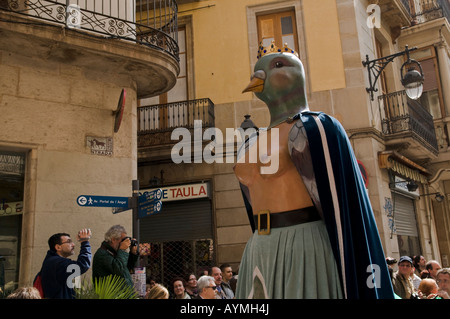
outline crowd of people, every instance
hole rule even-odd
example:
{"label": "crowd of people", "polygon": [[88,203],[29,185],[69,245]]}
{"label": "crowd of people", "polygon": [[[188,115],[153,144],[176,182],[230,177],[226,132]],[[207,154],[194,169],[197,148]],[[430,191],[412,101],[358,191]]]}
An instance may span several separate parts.
{"label": "crowd of people", "polygon": [[[388,257],[386,260],[390,271],[393,288],[397,297],[403,299],[450,299],[450,268],[442,268],[438,261],[434,260],[427,261],[422,255],[415,256],[401,256],[398,262],[393,258]],[[398,271],[394,271],[395,263],[398,267]]]}
{"label": "crowd of people", "polygon": [[234,299],[236,286],[237,276],[235,276],[231,264],[222,264],[220,267],[218,266],[211,267],[207,272],[199,276],[198,281],[196,276],[193,272],[184,277],[180,276],[175,277],[171,282],[172,293],[164,286],[155,282],[155,281],[151,279],[147,287],[146,299],[167,299],[171,298],[178,299]]}
{"label": "crowd of people", "polygon": [[[8,299],[75,299],[75,293],[73,280],[88,271],[92,267],[92,275],[94,284],[97,279],[113,275],[121,277],[126,285],[134,287],[131,273],[139,257],[137,242],[132,238],[128,236],[124,227],[120,225],[114,225],[105,234],[104,240],[92,257],[90,241],[92,234],[91,229],[81,229],[77,235],[77,240],[80,244],[80,251],[76,260],[69,258],[74,255],[75,243],[68,233],[57,233],[51,236],[48,241],[49,249],[44,259],[40,270],[33,281],[33,287],[21,287],[9,295]],[[204,299],[233,299],[236,285],[236,279],[229,264],[224,264],[219,267],[212,267],[208,273],[197,278],[194,273],[189,274],[187,278],[177,277],[172,280],[171,294],[166,287],[151,280],[147,286],[146,299],[189,299],[193,298]]]}
{"label": "crowd of people", "polygon": [[[104,240],[92,258],[91,247],[89,241],[92,234],[90,229],[84,229],[78,232],[77,239],[80,244],[80,251],[76,260],[68,258],[74,254],[75,244],[68,233],[58,233],[51,236],[48,241],[49,248],[43,262],[42,266],[33,283],[33,287],[21,287],[7,297],[13,299],[71,299],[75,298],[74,285],[70,284],[74,278],[80,276],[92,267],[93,280],[111,275],[122,277],[126,285],[135,286],[130,273],[138,259],[137,242],[127,235],[125,228],[119,225],[114,225],[106,232]],[[411,257],[402,255],[398,262],[393,258],[386,258],[394,291],[397,297],[401,299],[450,299],[450,268],[442,268],[438,261],[432,260],[426,261],[422,255]],[[148,282],[145,299],[235,299],[237,277],[230,264],[223,264],[219,266],[214,266],[197,277],[195,273],[190,273],[186,276],[177,276],[173,278],[169,287],[163,285],[152,280]],[[394,270],[396,263],[398,270]]]}

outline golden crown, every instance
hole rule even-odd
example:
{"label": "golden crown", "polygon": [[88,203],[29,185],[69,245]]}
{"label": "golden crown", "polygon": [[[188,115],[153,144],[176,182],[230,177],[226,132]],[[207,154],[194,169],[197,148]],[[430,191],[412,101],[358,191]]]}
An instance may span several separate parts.
{"label": "golden crown", "polygon": [[259,47],[257,59],[261,58],[263,56],[273,53],[291,53],[299,57],[298,53],[294,50],[290,48],[289,48],[287,43],[284,44],[283,48],[281,48],[277,47],[274,40],[273,39],[270,46],[266,47],[263,46],[261,42]]}

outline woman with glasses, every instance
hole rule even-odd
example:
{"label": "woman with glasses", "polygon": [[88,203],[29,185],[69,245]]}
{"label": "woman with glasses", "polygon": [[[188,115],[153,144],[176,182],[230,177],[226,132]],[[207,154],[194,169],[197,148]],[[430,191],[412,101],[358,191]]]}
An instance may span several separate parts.
{"label": "woman with glasses", "polygon": [[195,275],[195,274],[192,273],[188,275],[186,279],[186,284],[185,289],[186,291],[190,296],[192,298],[198,295],[197,279]]}

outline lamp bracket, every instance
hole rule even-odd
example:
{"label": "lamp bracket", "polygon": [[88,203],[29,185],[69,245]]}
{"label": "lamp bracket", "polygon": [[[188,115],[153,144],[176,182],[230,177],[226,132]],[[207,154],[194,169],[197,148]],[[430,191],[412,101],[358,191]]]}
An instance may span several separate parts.
{"label": "lamp bracket", "polygon": [[410,61],[409,53],[418,49],[416,47],[411,48],[410,50],[406,44],[404,51],[393,54],[385,57],[379,58],[373,60],[369,60],[369,56],[366,54],[366,60],[361,62],[365,68],[366,66],[369,76],[369,87],[365,89],[370,94],[372,102],[374,99],[374,92],[377,92],[378,90],[375,86],[378,79],[385,67],[397,57],[400,56],[407,55],[407,60]]}
{"label": "lamp bracket", "polygon": [[436,195],[435,197],[436,201],[440,203],[440,202],[444,201],[445,197],[440,192],[436,192],[434,193],[422,194],[419,196],[427,196]]}

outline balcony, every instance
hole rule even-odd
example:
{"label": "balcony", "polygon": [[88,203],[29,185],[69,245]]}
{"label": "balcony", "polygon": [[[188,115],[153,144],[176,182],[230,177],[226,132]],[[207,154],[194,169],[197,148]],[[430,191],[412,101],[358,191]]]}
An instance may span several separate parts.
{"label": "balcony", "polygon": [[133,78],[137,85],[138,98],[154,96],[168,91],[176,84],[176,77],[179,72],[179,50],[177,40],[178,29],[176,0],[7,0],[0,0],[0,48],[14,54],[54,61],[106,74],[114,70],[114,73]]}
{"label": "balcony", "polygon": [[178,5],[188,4],[190,3],[194,3],[199,2],[206,1],[208,0],[177,0]]}
{"label": "balcony", "polygon": [[382,127],[382,131],[385,136],[386,144],[388,148],[401,150],[401,153],[412,159],[427,159],[436,158],[438,154],[438,145],[432,116],[421,104],[414,100],[409,99],[404,91],[400,91],[384,95],[378,97],[379,110],[381,118]]}
{"label": "balcony", "polygon": [[160,49],[178,58],[178,46],[176,41],[177,29],[177,5],[175,0],[159,0],[155,1],[143,0],[137,2],[133,1],[105,0],[73,0],[69,1],[63,0],[0,0],[0,9],[39,19],[54,24],[59,24],[71,28],[109,37],[130,40],[141,44]]}
{"label": "balcony", "polygon": [[380,6],[381,12],[381,16],[384,22],[389,26],[393,39],[396,39],[400,33],[401,28],[410,26],[411,20],[411,10],[409,0],[369,0],[369,4],[376,4]]}
{"label": "balcony", "polygon": [[413,20],[412,20],[414,25],[419,24],[437,19],[444,17],[450,22],[450,2],[447,0],[420,0],[420,6],[415,8],[410,12]]}
{"label": "balcony", "polygon": [[186,128],[193,132],[194,126],[194,121],[200,120],[202,124],[202,135],[204,129],[214,127],[215,123],[214,106],[213,102],[208,98],[192,100],[157,105],[143,106],[138,108],[138,149],[143,149],[151,147],[158,147],[171,146],[178,141],[171,140],[172,131],[177,128]]}

